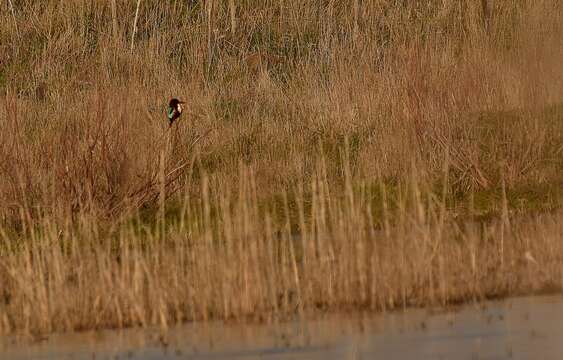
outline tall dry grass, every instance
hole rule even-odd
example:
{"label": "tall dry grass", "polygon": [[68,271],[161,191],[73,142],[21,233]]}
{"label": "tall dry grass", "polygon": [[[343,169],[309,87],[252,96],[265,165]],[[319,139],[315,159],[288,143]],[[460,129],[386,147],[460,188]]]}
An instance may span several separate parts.
{"label": "tall dry grass", "polygon": [[[60,1],[16,1],[0,3],[0,237],[0,321],[2,331],[48,331],[108,326],[167,324],[185,320],[253,316],[269,319],[319,308],[366,307],[375,309],[457,301],[560,286],[561,190],[563,128],[562,7],[556,0],[500,2],[430,1],[355,1],[350,4],[332,1],[188,1]],[[174,95],[188,101],[188,111],[169,133],[163,113],[166,101]]]}
{"label": "tall dry grass", "polygon": [[[173,222],[160,217],[157,227],[133,221],[110,235],[103,224],[85,214],[63,225],[55,225],[50,218],[24,224],[26,239],[19,242],[2,234],[0,330],[5,333],[20,331],[36,333],[128,326],[170,326],[181,322],[214,319],[248,319],[262,321],[278,321],[294,316],[347,309],[382,310],[409,306],[440,305],[536,291],[560,290],[563,279],[561,271],[563,225],[561,212],[529,219],[513,218],[507,214],[490,223],[457,220],[446,210],[443,200],[432,196],[414,177],[410,186],[403,188],[395,211],[383,195],[380,201],[386,211],[376,220],[364,188],[356,192],[347,180],[344,196],[334,192],[328,180],[325,167],[319,163],[312,183],[296,189],[297,227],[290,225],[289,202],[285,203],[286,220],[277,231],[272,210],[260,209],[257,200],[259,190],[253,170],[241,165],[240,175],[243,180],[237,187],[217,186],[217,178],[202,177],[201,199],[192,199],[187,192],[179,215]],[[311,201],[307,204],[304,191],[311,191]],[[387,194],[387,187],[381,182],[381,194]]]}

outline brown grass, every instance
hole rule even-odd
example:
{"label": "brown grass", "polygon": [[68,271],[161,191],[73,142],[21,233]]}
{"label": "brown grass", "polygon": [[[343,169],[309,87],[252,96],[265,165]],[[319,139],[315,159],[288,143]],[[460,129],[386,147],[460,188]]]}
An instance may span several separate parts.
{"label": "brown grass", "polygon": [[[331,1],[274,2],[240,1],[176,2],[155,0],[135,2],[97,1],[53,2],[12,1],[0,4],[0,252],[0,331],[44,332],[130,325],[166,325],[187,320],[248,317],[267,320],[313,311],[352,308],[386,309],[401,306],[440,304],[561,287],[561,259],[563,163],[563,67],[563,9],[557,0],[494,3],[450,0],[425,2],[355,2],[351,6]],[[172,95],[188,101],[188,110],[176,126],[168,132],[163,106]]]}

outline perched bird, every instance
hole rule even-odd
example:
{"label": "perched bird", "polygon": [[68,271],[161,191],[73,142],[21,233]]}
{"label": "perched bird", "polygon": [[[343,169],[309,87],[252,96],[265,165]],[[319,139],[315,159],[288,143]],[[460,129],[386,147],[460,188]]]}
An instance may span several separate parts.
{"label": "perched bird", "polygon": [[173,125],[174,121],[180,117],[183,110],[181,104],[184,104],[184,102],[179,100],[175,98],[173,98],[169,101],[169,105],[167,109],[167,116],[169,120],[169,124],[170,128]]}

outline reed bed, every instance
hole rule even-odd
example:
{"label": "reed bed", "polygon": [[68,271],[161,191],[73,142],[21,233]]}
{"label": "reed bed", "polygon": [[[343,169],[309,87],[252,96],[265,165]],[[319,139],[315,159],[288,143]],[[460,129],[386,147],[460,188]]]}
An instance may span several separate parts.
{"label": "reed bed", "polygon": [[[320,165],[314,182],[295,192],[297,227],[289,222],[290,202],[284,203],[288,221],[276,231],[275,214],[258,206],[256,181],[252,169],[241,168],[241,177],[247,179],[236,188],[219,187],[212,178],[203,177],[201,190],[202,199],[195,200],[186,195],[180,212],[173,222],[161,216],[157,226],[145,226],[139,220],[122,225],[110,236],[102,223],[85,215],[59,228],[48,217],[25,225],[26,240],[18,242],[4,235],[0,277],[2,285],[0,316],[3,332],[21,331],[42,333],[96,328],[134,326],[169,326],[183,322],[216,319],[264,321],[271,322],[328,311],[359,310],[381,311],[412,306],[437,306],[531,292],[560,291],[563,280],[561,271],[563,223],[559,212],[530,219],[512,218],[507,215],[489,223],[455,220],[446,209],[441,199],[424,191],[423,186],[414,182],[404,189],[394,210],[385,213],[377,220],[373,217],[372,203],[363,191],[353,191],[349,182],[344,198],[334,193]],[[383,209],[391,208],[383,196]],[[302,196],[304,189],[310,190],[310,197]],[[388,191],[382,183],[382,195]]]}
{"label": "reed bed", "polygon": [[[563,186],[563,6],[556,0],[477,2],[454,0],[418,2],[400,1],[228,1],[14,1],[0,3],[0,211],[0,332],[47,332],[108,327],[160,325],[211,319],[249,319],[271,321],[323,311],[354,309],[382,310],[408,306],[441,305],[528,292],[560,290]],[[187,110],[175,127],[168,131],[163,109],[169,96],[187,100]]]}

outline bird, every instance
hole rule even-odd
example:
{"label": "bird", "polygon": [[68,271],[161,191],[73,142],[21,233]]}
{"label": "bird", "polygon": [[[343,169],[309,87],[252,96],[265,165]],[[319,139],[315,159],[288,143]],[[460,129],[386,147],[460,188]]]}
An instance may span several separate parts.
{"label": "bird", "polygon": [[169,127],[172,127],[174,121],[180,117],[183,110],[181,104],[184,104],[184,102],[179,100],[175,98],[172,98],[169,102],[169,104],[167,110],[167,115],[169,122]]}

